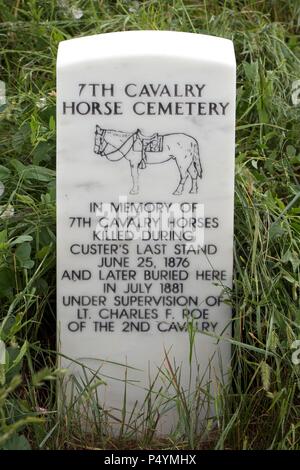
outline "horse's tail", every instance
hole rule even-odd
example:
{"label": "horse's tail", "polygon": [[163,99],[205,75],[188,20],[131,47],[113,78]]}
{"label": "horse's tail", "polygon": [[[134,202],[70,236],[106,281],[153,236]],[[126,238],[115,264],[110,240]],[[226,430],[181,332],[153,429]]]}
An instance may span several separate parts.
{"label": "horse's tail", "polygon": [[202,167],[200,159],[200,154],[198,142],[195,140],[194,144],[193,153],[193,162],[194,164],[199,177],[200,178],[202,178]]}

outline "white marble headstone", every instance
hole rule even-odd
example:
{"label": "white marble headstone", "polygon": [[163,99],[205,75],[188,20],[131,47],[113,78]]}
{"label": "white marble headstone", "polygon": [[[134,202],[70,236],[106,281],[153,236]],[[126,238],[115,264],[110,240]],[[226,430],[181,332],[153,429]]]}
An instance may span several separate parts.
{"label": "white marble headstone", "polygon": [[226,300],[226,290],[232,286],[234,170],[235,85],[235,59],[232,41],[220,38],[188,33],[149,31],[134,31],[91,36],[60,42],[57,69],[57,288],[58,342],[62,365],[78,378],[84,378],[84,366],[89,377],[95,370],[107,383],[99,388],[99,401],[118,418],[124,405],[124,382],[126,378],[126,412],[133,422],[149,390],[149,384],[156,380],[150,394],[154,411],[156,406],[161,414],[157,431],[168,432],[176,422],[176,409],[174,397],[177,393],[173,374],[177,375],[188,402],[196,406],[195,391],[200,380],[203,389],[207,383],[213,396],[220,381],[225,381],[230,364],[230,328],[231,310]]}

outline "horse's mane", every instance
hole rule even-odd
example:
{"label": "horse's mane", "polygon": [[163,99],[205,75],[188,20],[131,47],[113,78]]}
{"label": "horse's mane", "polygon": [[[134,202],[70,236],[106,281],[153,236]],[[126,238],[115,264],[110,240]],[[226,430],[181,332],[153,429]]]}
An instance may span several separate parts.
{"label": "horse's mane", "polygon": [[110,134],[110,136],[115,137],[120,137],[118,138],[124,137],[128,137],[133,134],[129,132],[128,132],[112,130],[113,129],[102,129],[106,131],[106,134]]}

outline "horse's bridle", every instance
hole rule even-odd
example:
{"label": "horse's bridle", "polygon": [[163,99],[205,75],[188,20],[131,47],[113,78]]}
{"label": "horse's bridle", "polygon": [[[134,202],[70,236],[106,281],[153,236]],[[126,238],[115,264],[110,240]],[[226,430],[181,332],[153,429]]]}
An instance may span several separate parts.
{"label": "horse's bridle", "polygon": [[[136,137],[138,131],[133,132],[120,146],[119,148],[115,147],[111,142],[107,142],[105,139],[106,129],[101,129],[100,133],[97,129],[96,133],[101,135],[100,136],[100,140],[99,149],[101,148],[102,143],[106,143],[103,149],[99,152],[97,153],[102,156],[109,157],[109,155],[113,154],[118,151],[122,154],[121,158],[125,157],[125,155],[129,152],[126,152],[126,154],[122,152],[122,148],[133,136],[135,141]],[[107,153],[104,152],[109,144],[114,150],[111,151]]]}
{"label": "horse's bridle", "polygon": [[[104,152],[108,144],[105,139],[106,130],[105,129],[101,129],[100,132],[97,128],[96,133],[96,135],[100,135],[100,143],[98,144],[97,145],[99,149],[99,151],[97,153],[101,155],[101,156],[106,154]],[[106,144],[104,148],[102,150],[103,143],[105,143]]]}

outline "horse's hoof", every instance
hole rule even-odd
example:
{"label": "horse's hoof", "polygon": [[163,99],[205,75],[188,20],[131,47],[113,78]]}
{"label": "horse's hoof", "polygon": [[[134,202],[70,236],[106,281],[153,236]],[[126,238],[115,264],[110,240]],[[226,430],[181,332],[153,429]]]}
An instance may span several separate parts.
{"label": "horse's hoof", "polygon": [[131,190],[130,193],[130,195],[135,195],[139,194],[139,191],[137,190]]}
{"label": "horse's hoof", "polygon": [[174,195],[182,195],[182,192],[178,191],[174,191],[173,194]]}
{"label": "horse's hoof", "polygon": [[190,190],[189,193],[192,194],[198,194],[198,190]]}

